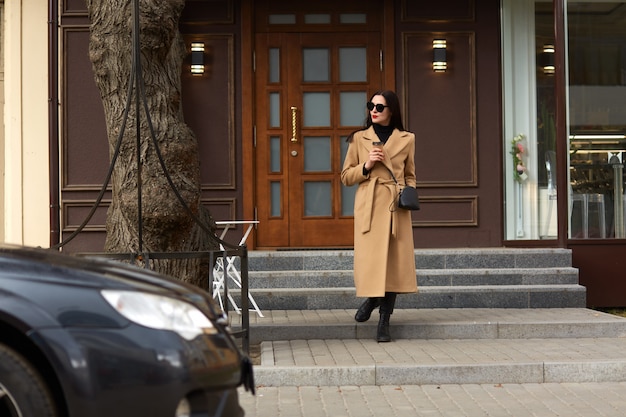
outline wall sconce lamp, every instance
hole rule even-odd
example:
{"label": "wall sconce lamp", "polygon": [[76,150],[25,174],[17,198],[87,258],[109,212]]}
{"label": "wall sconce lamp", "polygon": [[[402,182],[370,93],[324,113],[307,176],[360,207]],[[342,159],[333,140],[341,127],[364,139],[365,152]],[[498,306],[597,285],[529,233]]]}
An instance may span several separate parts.
{"label": "wall sconce lamp", "polygon": [[447,43],[445,39],[433,39],[433,72],[445,72],[447,69],[446,53]]}
{"label": "wall sconce lamp", "polygon": [[191,42],[191,73],[194,75],[203,75],[205,71],[204,56],[205,46],[203,42]]}
{"label": "wall sconce lamp", "polygon": [[547,44],[543,46],[543,50],[540,56],[540,64],[543,69],[544,74],[549,75],[553,75],[555,72],[555,61],[554,56],[555,50],[554,45]]}

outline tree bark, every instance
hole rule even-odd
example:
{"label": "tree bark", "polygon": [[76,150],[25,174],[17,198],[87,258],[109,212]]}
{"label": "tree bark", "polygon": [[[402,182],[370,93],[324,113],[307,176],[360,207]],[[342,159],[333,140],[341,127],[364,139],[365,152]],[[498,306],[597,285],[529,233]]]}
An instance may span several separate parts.
{"label": "tree bark", "polygon": [[[138,84],[135,80],[127,118],[124,118],[131,75],[133,71],[133,0],[86,0],[88,11],[91,22],[89,55],[103,103],[111,158],[123,125],[126,121],[119,154],[112,176],[112,202],[107,214],[105,251],[110,252],[136,252],[140,251],[138,181],[141,181],[142,250],[146,252],[194,252],[216,248],[207,232],[200,227],[182,206],[168,182],[157,155],[142,102],[140,100],[140,179],[138,175],[135,89]],[[142,73],[148,109],[158,145],[168,171],[177,190],[195,215],[214,232],[215,225],[208,210],[200,204],[200,174],[197,142],[194,134],[184,122],[181,101],[181,72],[186,50],[178,29],[179,19],[185,0],[139,0],[139,38]],[[152,261],[151,268],[201,287],[206,287],[208,263],[192,259]]]}

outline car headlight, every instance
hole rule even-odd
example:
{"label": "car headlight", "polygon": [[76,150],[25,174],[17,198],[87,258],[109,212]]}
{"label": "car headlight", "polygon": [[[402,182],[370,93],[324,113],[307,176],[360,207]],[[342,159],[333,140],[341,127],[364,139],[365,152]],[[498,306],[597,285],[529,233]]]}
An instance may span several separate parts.
{"label": "car headlight", "polygon": [[134,291],[102,290],[101,293],[104,298],[115,310],[128,319],[136,323],[150,328],[174,331],[186,339],[190,340],[203,333],[213,333],[217,332],[210,320],[197,308],[189,303],[165,296]]}

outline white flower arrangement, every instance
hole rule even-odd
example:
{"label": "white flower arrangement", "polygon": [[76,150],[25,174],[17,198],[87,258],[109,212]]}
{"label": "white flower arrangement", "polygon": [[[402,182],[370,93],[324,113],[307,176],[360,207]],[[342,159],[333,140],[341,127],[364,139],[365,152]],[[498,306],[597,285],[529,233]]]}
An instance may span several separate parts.
{"label": "white flower arrangement", "polygon": [[513,166],[514,178],[518,183],[522,183],[528,178],[527,171],[523,158],[526,150],[523,142],[526,137],[522,133],[516,135],[511,142],[511,148],[510,153],[513,158]]}

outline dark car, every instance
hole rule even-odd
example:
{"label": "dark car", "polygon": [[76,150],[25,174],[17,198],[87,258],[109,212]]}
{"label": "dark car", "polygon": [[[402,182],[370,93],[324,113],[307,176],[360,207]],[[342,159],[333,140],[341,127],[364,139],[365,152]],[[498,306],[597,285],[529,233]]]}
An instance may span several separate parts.
{"label": "dark car", "polygon": [[243,415],[236,390],[242,384],[253,391],[254,386],[250,361],[240,350],[224,324],[223,314],[206,292],[177,280],[119,262],[89,259],[63,254],[47,249],[0,247],[0,416],[41,417],[143,416],[160,417]]}

